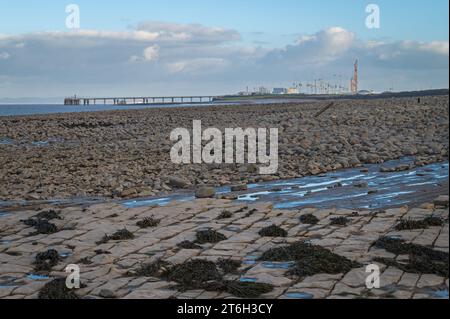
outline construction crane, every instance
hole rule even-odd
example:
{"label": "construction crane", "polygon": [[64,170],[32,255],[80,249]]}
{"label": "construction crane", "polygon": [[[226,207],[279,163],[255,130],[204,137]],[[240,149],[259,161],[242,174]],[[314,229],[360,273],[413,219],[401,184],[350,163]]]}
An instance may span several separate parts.
{"label": "construction crane", "polygon": [[350,85],[350,89],[352,94],[357,94],[358,92],[358,60],[356,60],[354,66],[354,74],[351,80]]}

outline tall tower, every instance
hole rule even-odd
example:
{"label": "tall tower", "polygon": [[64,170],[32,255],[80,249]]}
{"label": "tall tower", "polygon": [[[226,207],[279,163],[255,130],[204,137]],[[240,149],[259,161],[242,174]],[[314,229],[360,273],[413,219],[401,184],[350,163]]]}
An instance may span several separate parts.
{"label": "tall tower", "polygon": [[351,80],[351,85],[350,83],[351,88],[351,92],[354,94],[357,94],[358,92],[358,83],[359,85],[358,78],[358,60],[356,60],[354,66],[354,74],[352,79]]}

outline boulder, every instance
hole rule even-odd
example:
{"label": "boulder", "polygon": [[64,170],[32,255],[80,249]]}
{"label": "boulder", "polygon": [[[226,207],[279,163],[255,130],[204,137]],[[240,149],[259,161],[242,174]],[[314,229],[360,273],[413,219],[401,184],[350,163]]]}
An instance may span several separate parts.
{"label": "boulder", "polygon": [[216,192],[214,187],[204,186],[197,188],[195,195],[196,198],[212,198],[215,196],[215,192]]}
{"label": "boulder", "polygon": [[170,176],[168,180],[168,184],[172,187],[177,188],[183,188],[187,187],[188,183],[187,181],[179,177],[174,176]]}
{"label": "boulder", "polygon": [[232,185],[231,187],[231,191],[233,192],[244,191],[248,189],[248,188],[247,184],[238,184],[236,185]]}

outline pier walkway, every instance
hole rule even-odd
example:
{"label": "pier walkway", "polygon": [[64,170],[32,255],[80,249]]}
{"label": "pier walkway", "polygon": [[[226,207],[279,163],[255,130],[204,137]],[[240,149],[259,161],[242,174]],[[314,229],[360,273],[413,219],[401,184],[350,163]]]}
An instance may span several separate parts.
{"label": "pier walkway", "polygon": [[98,98],[86,97],[78,97],[74,96],[74,97],[65,98],[64,105],[95,105],[99,104],[108,105],[141,105],[164,104],[183,104],[206,103],[214,102],[213,101],[219,97],[211,96],[184,96],[162,97],[102,97]]}

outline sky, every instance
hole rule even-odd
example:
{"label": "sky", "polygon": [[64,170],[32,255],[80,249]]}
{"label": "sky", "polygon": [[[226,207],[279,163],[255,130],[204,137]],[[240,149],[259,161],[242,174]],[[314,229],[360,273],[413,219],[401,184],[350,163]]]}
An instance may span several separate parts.
{"label": "sky", "polygon": [[[0,0],[0,98],[47,97],[58,97],[76,94],[81,96],[168,95],[221,95],[261,86],[281,87],[310,82],[319,79],[348,87],[355,59],[359,59],[360,71],[360,88],[378,91],[448,88],[449,0],[374,0],[370,1],[354,0],[167,0],[89,1],[85,0],[59,1]],[[371,13],[365,10],[370,3],[379,7],[379,28],[368,28],[365,21]],[[66,12],[66,7],[74,3],[79,9],[79,28],[73,28],[73,11]]]}

